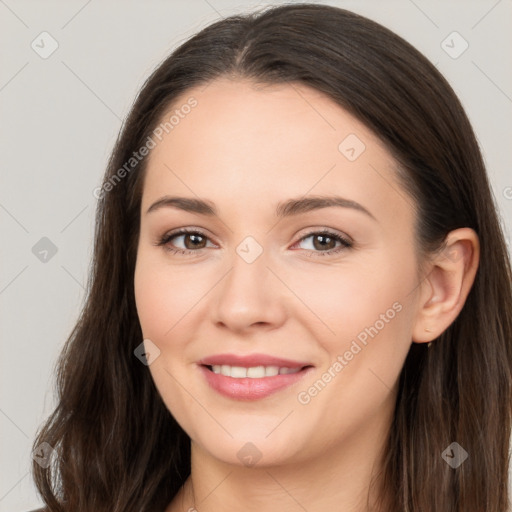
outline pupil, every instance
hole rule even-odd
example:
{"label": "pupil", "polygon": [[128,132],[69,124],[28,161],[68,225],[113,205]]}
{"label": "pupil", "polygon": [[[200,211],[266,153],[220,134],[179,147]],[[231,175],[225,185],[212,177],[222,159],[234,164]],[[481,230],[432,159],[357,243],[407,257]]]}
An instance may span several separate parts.
{"label": "pupil", "polygon": [[192,248],[197,248],[200,243],[200,239],[198,244],[198,239],[204,238],[201,236],[202,235],[190,234],[185,238],[185,240],[190,239],[192,242]]}
{"label": "pupil", "polygon": [[[314,238],[314,242],[315,248],[325,249],[326,248],[329,241],[333,242],[333,238],[330,237],[325,235],[318,235]],[[320,244],[318,247],[316,242],[321,239],[324,241],[324,243],[320,243]],[[327,245],[325,242],[325,241],[327,241]],[[332,247],[327,247],[330,248]]]}

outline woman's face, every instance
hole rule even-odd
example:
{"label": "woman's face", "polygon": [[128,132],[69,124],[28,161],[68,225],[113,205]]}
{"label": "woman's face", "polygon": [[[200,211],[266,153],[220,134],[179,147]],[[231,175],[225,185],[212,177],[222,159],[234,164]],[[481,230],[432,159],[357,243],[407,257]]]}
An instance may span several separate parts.
{"label": "woman's face", "polygon": [[380,441],[391,419],[396,398],[397,380],[410,346],[418,301],[418,268],[413,239],[414,212],[412,202],[396,180],[394,159],[367,128],[321,93],[300,84],[257,87],[250,82],[222,79],[184,93],[153,134],[142,198],[140,234],[135,275],[136,303],[154,382],[168,409],[200,449],[223,462],[241,464],[278,464],[301,461],[357,446],[356,439]]}

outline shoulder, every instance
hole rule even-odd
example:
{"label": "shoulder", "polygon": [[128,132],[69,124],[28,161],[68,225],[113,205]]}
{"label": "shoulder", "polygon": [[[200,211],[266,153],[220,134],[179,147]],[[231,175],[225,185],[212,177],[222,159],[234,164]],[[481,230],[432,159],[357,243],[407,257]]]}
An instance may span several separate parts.
{"label": "shoulder", "polygon": [[40,509],[36,509],[29,511],[26,512],[47,512],[49,511],[45,508],[38,508]]}

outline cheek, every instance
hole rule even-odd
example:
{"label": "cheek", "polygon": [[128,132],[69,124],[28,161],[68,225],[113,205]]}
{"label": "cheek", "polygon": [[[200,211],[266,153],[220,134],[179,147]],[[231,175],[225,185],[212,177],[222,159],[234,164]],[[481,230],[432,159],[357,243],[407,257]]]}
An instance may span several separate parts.
{"label": "cheek", "polygon": [[188,314],[193,306],[205,292],[204,287],[193,271],[177,268],[166,268],[161,262],[141,254],[138,258],[134,278],[135,297],[138,315],[144,337],[163,341],[171,332],[182,318]]}
{"label": "cheek", "polygon": [[[391,407],[390,403],[393,399],[393,390],[410,347],[411,339],[412,311],[410,293],[415,275],[413,263],[404,261],[397,265],[391,257],[387,265],[384,259],[375,271],[339,272],[339,278],[333,283],[333,274],[305,278],[298,293],[302,293],[309,308],[316,313],[318,321],[311,331],[325,356],[320,370],[311,381],[304,383],[297,399],[309,414],[318,413],[326,432],[330,431],[334,435],[336,430],[344,429],[347,433],[384,407]],[[308,287],[314,285],[315,292],[307,294]],[[308,318],[315,318],[309,311]]]}
{"label": "cheek", "polygon": [[360,338],[364,340],[365,329],[375,326],[378,331],[392,331],[391,326],[396,326],[401,321],[402,311],[410,298],[407,293],[413,289],[415,282],[414,265],[406,260],[399,261],[391,256],[370,263],[372,264],[355,266],[341,265],[337,268],[318,266],[314,272],[296,269],[288,270],[283,278],[296,297],[294,301],[296,314],[302,310],[301,319],[333,348],[342,348],[343,344],[351,340],[361,334]]}
{"label": "cheek", "polygon": [[[398,259],[391,251],[369,265],[362,264],[358,269],[341,267],[334,273],[332,268],[318,269],[314,275],[303,273],[300,279],[290,277],[287,283],[308,307],[301,306],[304,314],[302,321],[318,344],[324,355],[321,372],[321,382],[317,382],[318,376],[302,388],[306,395],[303,400],[314,400],[318,405],[323,404],[327,415],[338,415],[329,404],[334,400],[341,405],[338,420],[343,422],[343,411],[350,410],[357,411],[362,417],[389,397],[391,390],[399,375],[410,346],[414,309],[412,305],[413,296],[410,292],[417,283],[414,257]],[[317,390],[323,396],[317,400]],[[309,395],[308,386],[314,386]]]}
{"label": "cheek", "polygon": [[[135,270],[134,281],[135,298],[138,315],[144,338],[154,339],[160,338],[166,327],[166,319],[170,320],[168,311],[172,311],[173,305],[168,303],[164,292],[166,287],[158,277],[160,277],[151,266],[145,263],[144,259],[139,257]],[[167,325],[167,330],[172,326]]]}
{"label": "cheek", "polygon": [[190,284],[190,276],[175,270],[167,271],[148,252],[142,251],[138,254],[134,277],[134,287],[137,312],[144,339],[150,339],[160,350],[160,354],[148,368],[157,389],[168,410],[172,412],[187,432],[193,432],[193,425],[187,413],[190,405],[179,383],[186,382],[186,368],[183,364],[183,357],[186,346],[186,338],[180,330],[187,329],[187,314],[193,303],[197,301],[197,292]]}

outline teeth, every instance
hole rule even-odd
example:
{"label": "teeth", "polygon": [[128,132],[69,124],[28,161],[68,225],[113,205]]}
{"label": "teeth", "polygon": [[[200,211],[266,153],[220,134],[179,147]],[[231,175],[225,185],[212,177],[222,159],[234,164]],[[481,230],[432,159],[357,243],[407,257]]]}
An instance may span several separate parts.
{"label": "teeth", "polygon": [[265,366],[259,366],[257,367],[253,367],[247,368],[247,377],[252,378],[261,378],[266,376]]}
{"label": "teeth", "polygon": [[279,374],[279,367],[275,366],[267,366],[269,367],[265,367],[265,376],[275,376]]}
{"label": "teeth", "polygon": [[212,365],[212,371],[217,374],[221,374],[224,376],[235,378],[260,378],[286,374],[298,373],[302,368],[294,368],[271,366],[266,366],[248,367],[250,368],[225,365]]}

